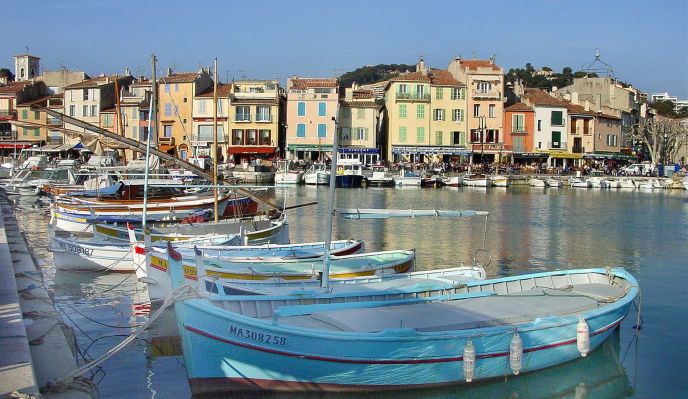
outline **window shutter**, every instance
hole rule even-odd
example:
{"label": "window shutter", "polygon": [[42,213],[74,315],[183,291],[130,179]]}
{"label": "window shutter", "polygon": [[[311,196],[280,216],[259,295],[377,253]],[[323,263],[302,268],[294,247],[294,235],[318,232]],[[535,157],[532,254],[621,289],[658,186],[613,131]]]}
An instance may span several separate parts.
{"label": "window shutter", "polygon": [[367,141],[369,137],[369,130],[368,128],[364,128],[364,140],[366,140]]}

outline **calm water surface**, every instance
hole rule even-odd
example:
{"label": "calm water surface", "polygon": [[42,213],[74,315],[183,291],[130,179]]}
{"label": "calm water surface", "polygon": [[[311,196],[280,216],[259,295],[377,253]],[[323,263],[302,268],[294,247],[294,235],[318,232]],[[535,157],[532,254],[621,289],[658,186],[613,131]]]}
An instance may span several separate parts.
{"label": "calm water surface", "polygon": [[[686,332],[688,328],[688,193],[684,191],[664,192],[515,188],[504,189],[445,188],[441,189],[396,188],[338,189],[336,195],[336,207],[343,208],[451,209],[476,209],[489,211],[485,245],[491,252],[492,260],[487,269],[490,277],[551,270],[596,266],[624,266],[638,278],[642,292],[641,313],[645,324],[637,336],[635,309],[608,342],[586,358],[542,371],[496,381],[439,389],[374,395],[385,398],[556,398],[688,397]],[[146,309],[135,305],[146,300],[145,287],[126,275],[54,272],[46,250],[45,230],[46,216],[31,202],[20,204],[23,208],[18,217],[53,283],[56,301],[67,323],[76,326],[81,358],[95,358],[115,345],[147,318]],[[475,251],[482,247],[484,218],[448,219],[419,218],[378,221],[335,220],[334,238],[364,238],[368,250],[416,248],[418,269],[428,269],[470,263]],[[95,375],[102,398],[184,398],[190,395],[171,312],[147,334],[104,364]],[[322,241],[326,224],[326,188],[296,187],[270,191],[271,199],[289,205],[318,201],[318,205],[289,210],[291,242]],[[253,397],[353,397],[349,395],[261,395]]]}

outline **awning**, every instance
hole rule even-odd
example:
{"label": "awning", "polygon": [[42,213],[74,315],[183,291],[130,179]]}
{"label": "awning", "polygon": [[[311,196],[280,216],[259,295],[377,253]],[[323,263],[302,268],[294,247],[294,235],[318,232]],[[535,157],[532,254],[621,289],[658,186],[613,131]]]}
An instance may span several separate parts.
{"label": "awning", "polygon": [[275,147],[262,146],[234,146],[228,148],[227,151],[228,154],[272,154],[276,151]]}
{"label": "awning", "polygon": [[558,152],[550,152],[549,154],[550,158],[569,159],[579,159],[583,158],[583,154],[578,153]]}
{"label": "awning", "polygon": [[24,142],[15,142],[17,143],[11,142],[0,142],[0,149],[5,149],[9,148],[14,149],[14,148],[19,149],[31,148],[33,145],[32,143]]}
{"label": "awning", "polygon": [[513,155],[514,158],[537,159],[548,158],[550,154],[549,153],[529,152],[522,152],[520,153],[514,152]]}
{"label": "awning", "polygon": [[324,144],[320,145],[314,144],[287,144],[287,151],[330,151],[331,153],[332,148],[332,144]]}
{"label": "awning", "polygon": [[379,152],[380,151],[376,148],[358,147],[342,147],[338,148],[338,153],[342,153],[369,154],[378,154]]}
{"label": "awning", "polygon": [[64,143],[66,144],[61,144],[57,145],[53,144],[45,145],[41,147],[34,148],[35,151],[44,152],[56,152],[67,151],[73,149],[81,150],[85,147],[80,143],[75,145],[68,143]]}
{"label": "awning", "polygon": [[470,150],[462,146],[396,146],[392,145],[392,154],[424,154],[436,155],[434,154],[443,155],[470,155]]}
{"label": "awning", "polygon": [[159,150],[164,152],[168,152],[170,150],[175,148],[175,145],[159,145]]}

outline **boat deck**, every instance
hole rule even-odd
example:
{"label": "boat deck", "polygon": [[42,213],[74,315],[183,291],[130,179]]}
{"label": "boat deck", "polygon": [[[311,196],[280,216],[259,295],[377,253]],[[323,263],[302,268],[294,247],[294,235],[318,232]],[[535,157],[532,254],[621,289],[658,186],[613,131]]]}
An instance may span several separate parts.
{"label": "boat deck", "polygon": [[511,294],[480,293],[470,294],[464,299],[456,300],[439,300],[431,302],[418,302],[390,303],[378,302],[284,307],[280,309],[279,323],[288,325],[322,330],[375,333],[388,329],[409,328],[421,332],[452,331],[494,326],[522,323],[544,317],[571,315],[596,308],[607,302],[616,300],[624,295],[626,291],[622,287],[599,283],[585,283],[557,289],[536,287],[529,290]]}

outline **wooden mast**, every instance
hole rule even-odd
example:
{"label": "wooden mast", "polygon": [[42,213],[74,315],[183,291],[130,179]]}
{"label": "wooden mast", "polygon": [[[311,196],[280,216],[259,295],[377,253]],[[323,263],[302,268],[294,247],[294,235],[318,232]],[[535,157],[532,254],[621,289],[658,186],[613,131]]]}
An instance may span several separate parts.
{"label": "wooden mast", "polygon": [[214,200],[214,221],[217,223],[219,219],[218,210],[218,163],[219,159],[218,154],[217,116],[218,94],[217,92],[218,88],[218,62],[216,57],[214,60],[214,72],[213,105],[213,146],[212,150],[213,172]]}

